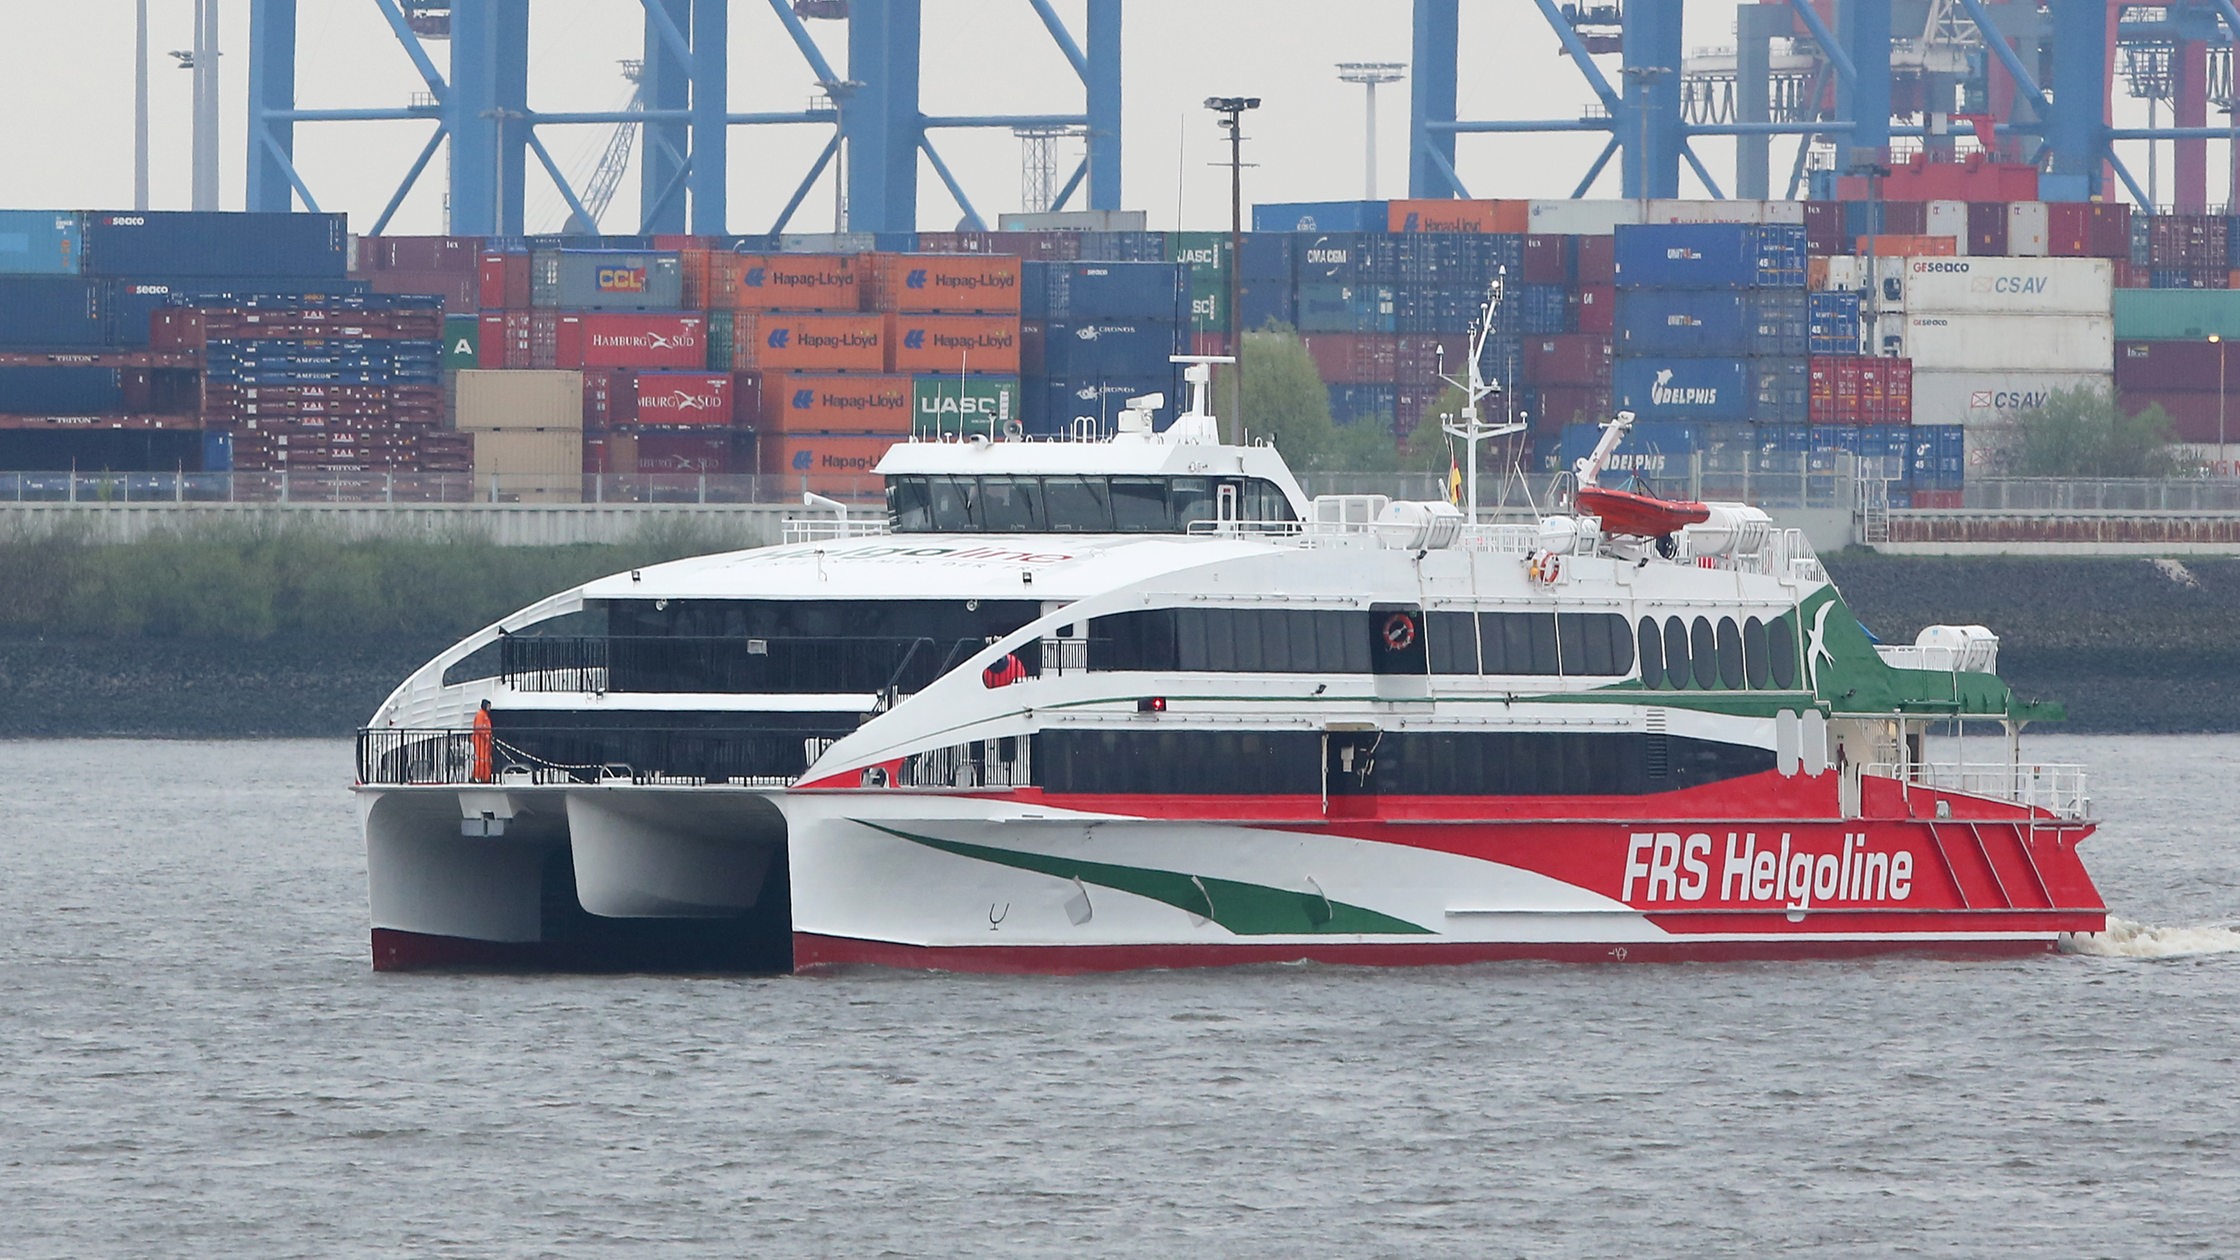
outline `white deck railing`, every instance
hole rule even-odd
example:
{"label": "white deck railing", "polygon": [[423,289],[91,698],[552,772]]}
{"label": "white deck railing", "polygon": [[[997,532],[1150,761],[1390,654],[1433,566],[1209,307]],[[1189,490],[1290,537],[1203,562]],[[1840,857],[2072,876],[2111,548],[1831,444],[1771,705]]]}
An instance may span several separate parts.
{"label": "white deck railing", "polygon": [[889,532],[889,524],[884,518],[838,519],[830,517],[790,518],[783,523],[783,540],[787,543],[830,541],[884,535]]}
{"label": "white deck railing", "polygon": [[2018,804],[2047,811],[2061,818],[2089,817],[2090,803],[2084,766],[2074,764],[1982,762],[1915,762],[1911,763],[1875,763],[1863,767],[1864,774],[1894,779],[1906,784]]}

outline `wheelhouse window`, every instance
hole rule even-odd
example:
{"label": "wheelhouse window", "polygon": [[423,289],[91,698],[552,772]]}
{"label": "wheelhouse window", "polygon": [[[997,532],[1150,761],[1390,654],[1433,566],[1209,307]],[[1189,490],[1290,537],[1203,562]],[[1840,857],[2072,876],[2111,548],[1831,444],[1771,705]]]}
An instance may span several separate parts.
{"label": "wheelhouse window", "polygon": [[1298,519],[1287,496],[1277,484],[1262,478],[998,475],[978,476],[897,475],[886,481],[890,524],[895,532],[1010,533],[1186,533],[1192,524],[1218,519],[1224,494],[1234,500],[1237,516],[1252,521],[1289,522]]}

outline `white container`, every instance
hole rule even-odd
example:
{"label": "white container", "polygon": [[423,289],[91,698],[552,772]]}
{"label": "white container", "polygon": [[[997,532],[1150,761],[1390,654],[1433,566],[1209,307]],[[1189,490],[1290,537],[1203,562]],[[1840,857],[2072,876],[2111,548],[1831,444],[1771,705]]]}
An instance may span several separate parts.
{"label": "white container", "polygon": [[1963,201],[1940,200],[1927,202],[1925,235],[1954,238],[1956,255],[1968,255],[1968,204]]}
{"label": "white container", "polygon": [[1919,314],[1940,313],[2112,316],[2114,289],[2113,263],[2099,258],[1916,257],[1876,259],[1878,308]]}
{"label": "white container", "polygon": [[1536,234],[1575,235],[1609,235],[1617,225],[1629,225],[1642,223],[1642,203],[1638,200],[1603,199],[1599,200],[1533,200],[1528,203],[1529,231]]}
{"label": "white container", "polygon": [[1829,292],[1862,290],[1871,286],[1873,273],[1868,258],[1844,255],[1826,257],[1826,271],[1821,290]]}
{"label": "white container", "polygon": [[[1734,199],[1726,200],[1675,200],[1653,199],[1648,201],[1641,222],[1655,224],[1682,223],[1763,223],[1767,221],[1765,202]],[[1797,222],[1802,222],[1800,210]]]}
{"label": "white container", "polygon": [[2179,461],[2181,468],[2198,468],[2200,475],[2214,479],[2240,479],[2240,444],[2229,443],[2221,446],[2215,443],[2172,444],[2172,452]]}
{"label": "white container", "polygon": [[2042,258],[2048,256],[2049,216],[2046,204],[2041,201],[2021,201],[2008,204],[2007,256],[2011,258]]}
{"label": "white container", "polygon": [[1916,370],[2112,373],[2115,353],[2112,316],[2064,315],[2012,315],[1909,312],[1898,321],[1885,317],[1880,324],[1881,353],[1914,359]]}
{"label": "white container", "polygon": [[1913,424],[1960,424],[1978,427],[2004,423],[2042,408],[2052,392],[2078,388],[2113,390],[2113,375],[2063,372],[1967,372],[1940,370],[1922,371],[1917,364],[1912,383]]}
{"label": "white container", "polygon": [[1801,201],[1776,200],[1764,202],[1764,216],[1761,222],[1784,224],[1803,224],[1805,220],[1805,203]]}

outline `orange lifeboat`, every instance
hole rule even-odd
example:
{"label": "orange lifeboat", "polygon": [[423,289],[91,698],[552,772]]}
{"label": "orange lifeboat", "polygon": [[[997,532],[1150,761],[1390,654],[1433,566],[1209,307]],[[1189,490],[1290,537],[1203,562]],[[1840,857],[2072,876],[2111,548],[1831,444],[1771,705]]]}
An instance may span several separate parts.
{"label": "orange lifeboat", "polygon": [[1706,505],[1698,502],[1664,500],[1651,495],[1590,485],[1579,487],[1576,496],[1576,508],[1580,514],[1600,517],[1604,533],[1655,538],[1673,534],[1685,526],[1708,521],[1710,514]]}

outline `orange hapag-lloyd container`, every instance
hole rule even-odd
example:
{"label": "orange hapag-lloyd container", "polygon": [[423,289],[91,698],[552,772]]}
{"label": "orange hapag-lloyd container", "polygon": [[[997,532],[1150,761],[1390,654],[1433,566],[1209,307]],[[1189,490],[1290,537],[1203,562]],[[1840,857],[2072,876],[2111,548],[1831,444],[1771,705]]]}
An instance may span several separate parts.
{"label": "orange hapag-lloyd container", "polygon": [[1021,324],[1017,315],[976,315],[897,313],[887,315],[888,367],[893,372],[920,373],[977,372],[1015,374],[1021,370]]}
{"label": "orange hapag-lloyd container", "polygon": [[1017,256],[984,254],[879,254],[869,256],[871,275],[867,308],[884,312],[941,313],[1018,313],[1021,309],[1021,261]]}
{"label": "orange hapag-lloyd container", "polygon": [[820,493],[867,494],[879,492],[882,483],[873,470],[898,439],[894,434],[817,433],[813,434],[768,434],[759,443],[761,469],[765,475],[786,477],[791,484],[801,484]]}
{"label": "orange hapag-lloyd container", "polygon": [[902,437],[911,431],[913,412],[913,378],[907,374],[772,373],[763,379],[761,425],[764,433],[795,434],[847,432]]}
{"label": "orange hapag-lloyd container", "polygon": [[851,254],[783,254],[749,255],[718,253],[709,256],[705,281],[705,300],[710,309],[851,312],[863,309],[860,258]]}
{"label": "orange hapag-lloyd container", "polygon": [[864,313],[743,312],[735,316],[732,366],[734,370],[792,371],[806,370],[882,372],[886,370],[886,321],[880,314]]}
{"label": "orange hapag-lloyd container", "polygon": [[1387,229],[1396,233],[1526,233],[1530,231],[1529,201],[1519,200],[1401,199],[1388,202]]}

